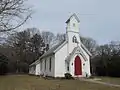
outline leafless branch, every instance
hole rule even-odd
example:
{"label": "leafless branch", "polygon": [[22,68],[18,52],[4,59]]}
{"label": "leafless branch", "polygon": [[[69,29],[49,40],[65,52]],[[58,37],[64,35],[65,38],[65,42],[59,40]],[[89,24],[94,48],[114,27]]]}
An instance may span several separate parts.
{"label": "leafless branch", "polygon": [[23,25],[31,16],[32,12],[31,8],[25,6],[25,4],[24,4],[26,0],[0,0],[0,32],[2,32],[11,31],[16,29]]}

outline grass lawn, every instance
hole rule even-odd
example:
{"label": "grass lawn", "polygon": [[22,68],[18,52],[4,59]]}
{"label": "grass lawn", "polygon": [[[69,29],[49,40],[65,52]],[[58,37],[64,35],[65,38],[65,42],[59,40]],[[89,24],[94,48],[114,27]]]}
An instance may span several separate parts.
{"label": "grass lawn", "polygon": [[87,82],[76,80],[46,80],[38,77],[25,75],[11,75],[9,76],[0,76],[0,90],[120,90],[120,88],[108,86],[103,85],[99,84],[95,84],[93,83]]}
{"label": "grass lawn", "polygon": [[110,83],[112,84],[116,84],[120,85],[120,78],[110,77],[98,77],[102,80],[99,81]]}

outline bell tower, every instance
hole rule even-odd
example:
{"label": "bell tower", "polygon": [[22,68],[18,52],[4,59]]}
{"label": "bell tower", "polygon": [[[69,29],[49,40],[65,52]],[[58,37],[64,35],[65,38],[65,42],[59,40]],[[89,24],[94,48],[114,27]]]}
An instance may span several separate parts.
{"label": "bell tower", "polygon": [[80,46],[81,43],[79,33],[79,25],[80,21],[76,14],[71,15],[70,18],[66,21],[67,27],[66,25],[66,30],[68,45],[68,54],[72,52],[75,47]]}
{"label": "bell tower", "polygon": [[71,31],[76,32],[80,33],[79,32],[79,23],[80,21],[76,14],[72,14],[74,15],[71,15],[69,19],[66,21],[67,27],[67,32]]}

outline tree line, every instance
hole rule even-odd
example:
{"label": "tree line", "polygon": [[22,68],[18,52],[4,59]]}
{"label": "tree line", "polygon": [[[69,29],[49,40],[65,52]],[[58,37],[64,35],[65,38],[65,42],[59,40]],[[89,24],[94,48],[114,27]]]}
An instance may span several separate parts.
{"label": "tree line", "polygon": [[[60,40],[64,39],[64,35],[60,34],[57,34],[57,36],[54,36],[54,34],[50,32],[40,32],[35,28],[29,28],[20,32],[18,31],[20,30],[19,27],[20,27],[28,21],[31,17],[33,13],[33,11],[32,9],[27,3],[28,0],[0,0],[0,34],[2,37],[4,34],[8,34],[6,41],[2,44],[0,44],[0,74],[11,73],[16,73],[20,72],[27,73],[28,71],[29,64],[30,64],[36,60],[52,46],[57,42],[54,40],[52,39],[56,39],[58,41],[62,41]],[[50,45],[50,43],[51,41],[55,41]],[[4,36],[5,38],[6,36],[6,35]]]}
{"label": "tree line", "polygon": [[[35,61],[42,55],[47,51],[53,46],[54,46],[54,42],[55,40],[55,45],[58,41],[58,43],[64,40],[65,40],[65,35],[63,34],[59,34],[55,35],[51,32],[45,31],[41,31],[41,33],[38,29],[34,28],[29,28],[25,30],[22,30],[24,31],[14,33],[9,35],[6,40],[6,43],[1,44],[0,48],[1,58],[2,60],[0,61],[2,62],[0,66],[1,66],[1,70],[0,71],[2,71],[3,70],[3,66],[5,67],[4,71],[8,72],[9,73],[28,73],[29,67],[29,65]],[[5,61],[6,62],[3,62],[1,61]],[[0,73],[5,73],[3,72],[2,72]],[[52,41],[53,43],[51,43]],[[5,66],[6,64],[6,67]]]}
{"label": "tree line", "polygon": [[[0,72],[3,73],[28,73],[29,67],[30,64],[36,60],[47,51],[56,44],[57,41],[58,43],[62,41],[66,38],[65,34],[59,34],[59,32],[56,36],[54,33],[47,31],[41,31],[36,28],[28,28],[24,30],[23,31],[14,33],[9,35],[6,40],[6,43],[4,43],[0,45]],[[119,67],[120,61],[120,42],[118,41],[113,41],[107,44],[102,45],[98,45],[94,39],[87,37],[80,36],[81,41],[92,54],[91,61],[91,72],[93,75],[108,76],[113,76],[117,77],[120,76],[119,69],[120,71],[120,65]]]}
{"label": "tree line", "polygon": [[[28,28],[22,31],[18,32],[20,26],[22,26],[31,16],[33,12],[31,8],[25,4],[27,0],[0,0],[0,33],[1,35],[6,33],[7,32],[9,34],[6,39],[5,43],[1,43],[0,46],[0,74],[11,73],[28,73],[29,65],[30,64],[36,60],[43,54],[58,42],[58,43],[64,40],[65,40],[65,34],[58,34],[56,35],[51,32],[43,31],[39,32],[39,30],[35,28]],[[94,39],[87,37],[80,36],[80,38],[82,42],[92,54],[91,61],[91,72],[93,75],[108,76],[112,76],[119,77],[120,75],[120,71],[119,73],[120,67],[120,42],[118,41],[111,41],[110,43],[102,45],[98,45]]]}
{"label": "tree line", "polygon": [[112,41],[107,44],[102,45],[98,45],[94,39],[90,38],[81,37],[81,40],[82,42],[92,54],[91,61],[91,71],[92,75],[105,76],[119,77],[120,75],[120,71],[119,73],[120,67],[120,42],[118,41]]}
{"label": "tree line", "polygon": [[96,48],[97,50],[96,54],[92,61],[92,64],[94,64],[94,71],[96,75],[104,76],[108,76],[119,77],[120,75],[120,71],[119,73],[120,67],[120,42],[116,41],[113,41],[108,44],[102,45]]}

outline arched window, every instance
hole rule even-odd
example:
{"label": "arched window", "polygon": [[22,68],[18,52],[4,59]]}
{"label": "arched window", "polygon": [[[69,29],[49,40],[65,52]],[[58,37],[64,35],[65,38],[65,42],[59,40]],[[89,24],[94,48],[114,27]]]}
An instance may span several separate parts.
{"label": "arched window", "polygon": [[74,35],[72,41],[73,39],[73,43],[77,43],[77,39]]}

